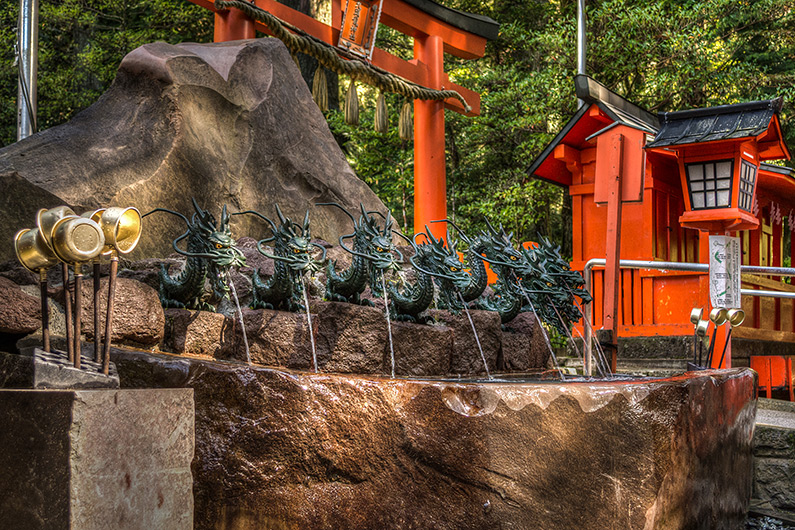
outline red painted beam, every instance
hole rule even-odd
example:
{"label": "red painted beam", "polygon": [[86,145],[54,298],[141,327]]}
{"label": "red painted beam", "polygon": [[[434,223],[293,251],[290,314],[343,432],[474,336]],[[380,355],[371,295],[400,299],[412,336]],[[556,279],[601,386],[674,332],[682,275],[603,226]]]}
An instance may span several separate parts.
{"label": "red painted beam", "polygon": [[472,34],[439,20],[431,17],[417,8],[399,0],[384,0],[382,7],[381,22],[405,34],[416,38],[425,35],[433,35],[438,36],[444,41],[444,52],[466,59],[476,59],[482,57],[485,52],[486,39]]}
{"label": "red painted beam", "polygon": [[[309,16],[294,10],[273,0],[255,0],[256,5],[284,21],[303,30],[310,35],[332,45],[336,45],[339,35],[339,30],[325,24]],[[371,64],[400,76],[414,83],[424,86],[429,86],[430,78],[427,66],[414,60],[408,61],[402,59],[379,48],[374,48]],[[480,97],[478,93],[452,83],[447,75],[443,73],[442,90],[454,90],[460,93],[471,107],[470,112],[465,112],[462,104],[456,99],[445,99],[445,108],[469,116],[476,116],[480,114]],[[214,4],[206,0],[189,0],[194,3],[215,12]],[[270,34],[268,27],[259,22],[255,22],[256,29],[263,33]]]}

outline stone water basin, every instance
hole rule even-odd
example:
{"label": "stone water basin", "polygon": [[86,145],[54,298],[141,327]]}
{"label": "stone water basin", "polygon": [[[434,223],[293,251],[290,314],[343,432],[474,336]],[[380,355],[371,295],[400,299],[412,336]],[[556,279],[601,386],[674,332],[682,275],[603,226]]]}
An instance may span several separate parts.
{"label": "stone water basin", "polygon": [[193,465],[195,529],[255,529],[570,529],[743,528],[751,486],[751,446],[756,409],[754,372],[746,369],[692,372],[666,379],[638,379],[614,381],[490,381],[467,382],[306,373],[238,363],[119,351],[114,357],[124,387],[187,387],[194,388],[196,443]]}

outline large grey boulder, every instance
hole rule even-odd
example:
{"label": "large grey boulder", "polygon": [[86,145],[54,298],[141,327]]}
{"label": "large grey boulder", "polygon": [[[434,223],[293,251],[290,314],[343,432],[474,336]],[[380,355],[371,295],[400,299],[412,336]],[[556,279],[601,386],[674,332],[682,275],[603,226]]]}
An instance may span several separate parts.
{"label": "large grey boulder", "polygon": [[[200,205],[218,215],[224,202],[232,211],[250,209],[275,217],[274,203],[278,203],[286,215],[301,221],[307,208],[311,210],[313,234],[334,242],[340,234],[350,232],[350,220],[335,208],[316,208],[313,203],[333,201],[355,210],[362,201],[368,209],[386,210],[378,198],[351,170],[285,46],[276,39],[266,38],[228,43],[171,45],[164,43],[147,44],[129,53],[122,62],[113,85],[97,102],[65,124],[41,132],[0,150],[0,240],[10,241],[17,229],[33,225],[36,209],[65,204],[79,212],[101,206],[132,205],[144,212],[160,206],[188,214],[192,213],[191,197],[196,197]],[[133,258],[170,254],[170,242],[184,231],[178,218],[161,213],[145,218],[145,232]],[[233,219],[234,236],[250,235],[258,239],[270,235],[265,224],[249,215]],[[0,245],[0,259],[13,258],[13,247]]]}

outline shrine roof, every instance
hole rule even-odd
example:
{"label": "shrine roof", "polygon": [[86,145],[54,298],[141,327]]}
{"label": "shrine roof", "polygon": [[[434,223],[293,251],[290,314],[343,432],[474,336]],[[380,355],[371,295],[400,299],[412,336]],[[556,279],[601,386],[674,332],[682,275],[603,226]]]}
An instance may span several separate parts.
{"label": "shrine roof", "polygon": [[673,112],[659,113],[661,125],[660,129],[654,140],[645,147],[650,148],[700,143],[722,140],[740,139],[759,136],[767,131],[773,118],[780,110],[783,102],[782,97],[776,99]]}
{"label": "shrine roof", "polygon": [[489,40],[496,40],[499,30],[499,23],[487,16],[480,15],[469,13],[446,7],[432,0],[402,0],[406,3],[452,26]]}
{"label": "shrine roof", "polygon": [[[586,75],[576,75],[575,80],[575,90],[578,98],[585,102],[533,163],[528,171],[529,175],[560,185],[569,186],[571,178],[563,162],[554,159],[552,155],[555,148],[562,144],[579,148],[608,127],[623,125],[653,134],[657,132],[659,126],[657,116],[632,103]],[[592,107],[598,107],[600,117],[593,117]]]}

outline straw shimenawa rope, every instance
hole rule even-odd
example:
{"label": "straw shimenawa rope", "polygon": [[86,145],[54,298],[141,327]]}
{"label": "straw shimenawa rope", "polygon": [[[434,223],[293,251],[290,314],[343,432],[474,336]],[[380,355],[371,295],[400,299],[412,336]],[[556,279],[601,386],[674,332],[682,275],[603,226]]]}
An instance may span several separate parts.
{"label": "straw shimenawa rope", "polygon": [[396,93],[412,99],[440,101],[451,97],[460,101],[468,113],[471,109],[461,94],[453,90],[435,90],[409,81],[401,77],[356,59],[344,60],[335,48],[322,41],[292,26],[288,31],[285,23],[270,13],[248,2],[239,0],[215,0],[215,9],[222,10],[232,7],[238,9],[251,19],[259,21],[266,25],[275,37],[282,41],[292,53],[300,52],[317,59],[320,65],[341,75],[346,75],[386,92]]}

